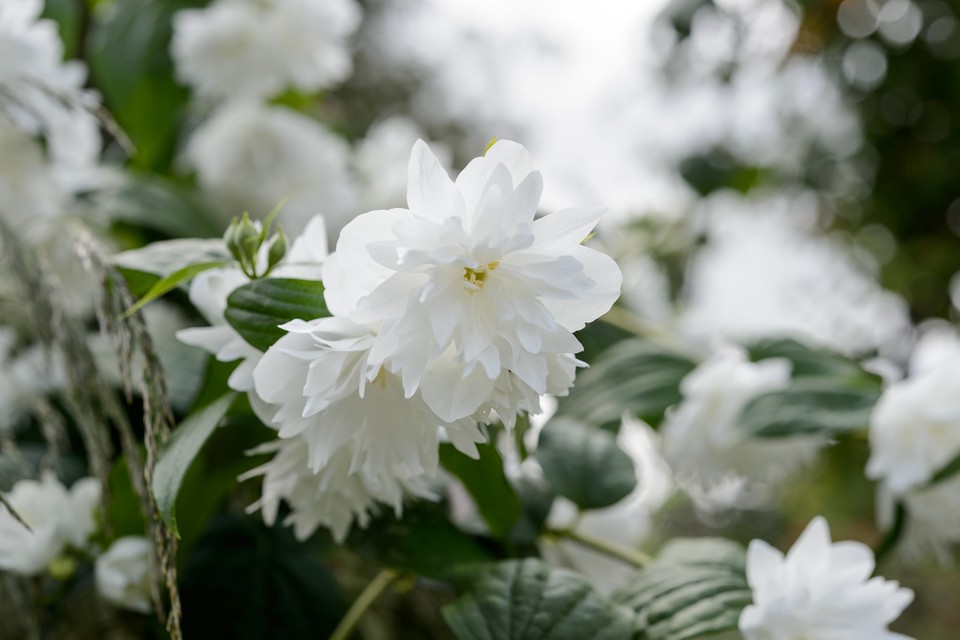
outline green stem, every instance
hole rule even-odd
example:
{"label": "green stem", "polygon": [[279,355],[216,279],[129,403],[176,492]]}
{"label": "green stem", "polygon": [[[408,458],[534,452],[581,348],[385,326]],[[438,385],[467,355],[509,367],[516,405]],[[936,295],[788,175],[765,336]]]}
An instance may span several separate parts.
{"label": "green stem", "polygon": [[362,616],[383,592],[392,584],[400,579],[400,574],[391,569],[384,569],[371,581],[350,608],[331,636],[329,640],[347,640],[353,632]]}
{"label": "green stem", "polygon": [[638,568],[642,568],[652,562],[652,557],[645,553],[618,545],[609,541],[595,536],[571,529],[563,530],[548,530],[548,534],[561,538],[565,538],[608,556],[632,565]]}
{"label": "green stem", "polygon": [[704,360],[707,355],[680,341],[672,334],[656,326],[645,322],[627,309],[619,306],[614,306],[600,318],[600,321],[646,339],[667,349],[689,358],[697,362]]}

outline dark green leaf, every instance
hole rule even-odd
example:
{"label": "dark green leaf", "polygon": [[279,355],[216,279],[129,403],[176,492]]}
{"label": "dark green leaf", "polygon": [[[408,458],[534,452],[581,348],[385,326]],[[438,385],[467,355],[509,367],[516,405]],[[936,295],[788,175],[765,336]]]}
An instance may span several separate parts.
{"label": "dark green leaf", "polygon": [[731,541],[707,538],[691,540],[677,539],[667,544],[656,561],[637,573],[636,577],[614,594],[613,599],[633,609],[637,615],[638,626],[644,640],[687,640],[702,638],[735,629],[741,612],[753,599],[745,575],[745,555],[742,547]]}
{"label": "dark green leaf", "polygon": [[65,54],[68,58],[76,55],[82,28],[83,0],[45,0],[42,17],[54,20],[57,24],[60,36],[64,43]]}
{"label": "dark green leaf", "polygon": [[152,488],[160,515],[172,530],[176,533],[175,505],[182,481],[189,467],[222,419],[237,396],[236,392],[231,391],[187,417],[174,432],[170,440],[162,450],[154,472]]}
{"label": "dark green leaf", "polygon": [[960,453],[935,473],[929,483],[930,486],[938,484],[947,480],[953,477],[958,473],[960,473]]}
{"label": "dark green leaf", "polygon": [[267,529],[255,518],[226,517],[215,522],[198,542],[186,563],[181,584],[184,615],[183,628],[185,638],[245,640],[316,640],[329,637],[346,611],[346,604],[333,577],[308,546],[297,542],[286,528],[278,527]]}
{"label": "dark green leaf", "polygon": [[309,320],[329,316],[323,296],[323,284],[317,281],[277,278],[266,278],[251,282],[236,289],[230,294],[225,315],[227,321],[248,343],[264,352],[286,333],[278,327],[294,319]]}
{"label": "dark green leaf", "polygon": [[132,307],[125,311],[122,317],[127,317],[135,313],[152,301],[161,297],[182,283],[191,279],[202,272],[230,265],[229,261],[218,261],[190,265],[158,280]]}
{"label": "dark green leaf", "polygon": [[569,396],[560,400],[559,413],[587,422],[616,430],[624,412],[629,412],[655,426],[660,422],[666,409],[680,400],[679,384],[681,379],[695,367],[691,360],[641,339],[632,339],[618,343],[604,352],[590,368],[580,372]]}
{"label": "dark green leaf", "polygon": [[521,506],[518,496],[506,478],[502,459],[494,445],[486,443],[478,445],[479,459],[475,460],[458,451],[453,445],[443,443],[440,447],[440,460],[444,468],[460,480],[475,501],[480,512],[495,537],[503,538],[518,520],[521,514]]}
{"label": "dark green leaf", "polygon": [[750,358],[755,361],[771,358],[786,358],[792,362],[792,374],[793,378],[808,377],[823,377],[852,379],[879,380],[874,376],[866,372],[855,362],[841,355],[832,352],[811,347],[793,339],[771,339],[758,342],[748,347]]}
{"label": "dark green leaf", "polygon": [[552,419],[544,428],[540,434],[536,456],[552,489],[558,494],[571,500],[583,509],[595,509],[612,505],[628,495],[636,485],[636,474],[632,459],[618,447],[615,437],[610,432],[590,426],[568,418]]}
{"label": "dark green leaf", "polygon": [[540,560],[526,559],[501,562],[488,568],[468,593],[442,612],[456,637],[460,640],[626,640],[632,637],[634,619],[630,612],[598,595],[583,577],[564,569],[552,569]]}
{"label": "dark green leaf", "polygon": [[770,392],[754,398],[744,409],[741,415],[741,427],[749,434],[760,437],[778,437],[798,435],[840,435],[864,429],[868,426],[871,412],[880,395],[880,388],[853,386],[844,386],[839,381],[826,378],[797,379],[786,389]]}

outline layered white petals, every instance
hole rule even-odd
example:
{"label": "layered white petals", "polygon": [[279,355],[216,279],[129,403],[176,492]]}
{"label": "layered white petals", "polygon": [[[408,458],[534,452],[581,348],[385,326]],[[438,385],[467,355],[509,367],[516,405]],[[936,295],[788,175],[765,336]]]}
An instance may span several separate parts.
{"label": "layered white petals", "polygon": [[418,140],[410,156],[407,197],[409,209],[369,212],[353,220],[342,232],[336,250],[323,269],[327,303],[332,312],[380,328],[367,365],[372,373],[383,367],[401,378],[407,398],[420,390],[431,408],[447,421],[469,416],[488,403],[483,397],[516,381],[525,386],[517,404],[527,404],[526,389],[536,394],[547,393],[552,362],[582,349],[572,333],[607,311],[619,295],[621,273],[612,259],[581,245],[603,212],[599,209],[569,209],[535,220],[543,182],[523,147],[507,140],[495,143],[482,158],[473,159],[453,182],[426,144]]}
{"label": "layered white petals", "polygon": [[661,428],[663,452],[678,478],[694,480],[703,485],[714,484],[729,476],[736,476],[755,481],[780,479],[813,458],[824,443],[822,438],[810,436],[769,439],[751,437],[740,428],[739,420],[740,414],[749,401],[761,394],[786,387],[790,378],[790,363],[782,359],[769,359],[755,363],[749,362],[742,351],[730,349],[717,354],[700,365],[683,379],[680,386],[683,401],[669,412]]}
{"label": "layered white petals", "polygon": [[138,536],[129,536],[116,539],[107,551],[96,559],[94,577],[98,593],[105,600],[116,606],[141,613],[149,613],[152,608],[150,589],[150,558],[152,551],[151,543],[145,538]]}
{"label": "layered white petals", "polygon": [[748,583],[753,593],[753,603],[745,608],[739,620],[739,627],[746,640],[807,640],[813,638],[837,640],[908,640],[906,636],[888,631],[887,626],[900,615],[913,599],[913,591],[879,577],[871,578],[875,563],[870,547],[858,542],[832,543],[827,522],[818,516],[808,526],[786,556],[761,540],[753,540],[748,547],[746,571]]}

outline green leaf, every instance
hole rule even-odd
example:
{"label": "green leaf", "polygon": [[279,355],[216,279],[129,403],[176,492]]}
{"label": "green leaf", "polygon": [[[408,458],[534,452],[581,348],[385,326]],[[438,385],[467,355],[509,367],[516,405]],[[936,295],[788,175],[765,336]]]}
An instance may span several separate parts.
{"label": "green leaf", "polygon": [[183,631],[186,638],[228,638],[232,640],[316,640],[329,637],[346,611],[347,606],[334,578],[311,547],[296,541],[286,527],[266,528],[257,518],[230,516],[218,519],[200,539],[186,562],[181,581],[183,608]]}
{"label": "green leaf", "polygon": [[452,580],[476,567],[492,560],[490,553],[473,538],[453,525],[440,505],[424,503],[414,503],[406,507],[402,518],[398,518],[391,512],[385,512],[368,524],[366,528],[354,527],[345,543],[348,547],[371,563],[442,580]]}
{"label": "green leaf", "polygon": [[42,17],[54,20],[57,24],[60,36],[64,43],[65,57],[70,58],[76,54],[82,30],[82,24],[83,4],[82,0],[45,0],[43,10]]}
{"label": "green leaf", "polygon": [[637,484],[633,460],[618,447],[614,435],[607,431],[590,426],[568,418],[552,419],[541,431],[536,456],[551,487],[558,494],[571,500],[583,509],[595,509],[612,505],[628,495]]}
{"label": "green leaf", "polygon": [[[207,208],[197,194],[183,186],[155,175],[131,176],[116,192],[109,192],[103,203],[97,205],[107,212],[111,220],[123,222],[160,232],[170,237],[199,238],[217,238],[222,256],[227,257],[223,242],[219,237],[222,233],[221,224]],[[185,240],[179,242],[188,243],[192,241]]]}
{"label": "green leaf", "polygon": [[278,278],[266,278],[251,282],[236,289],[228,297],[225,319],[248,343],[264,352],[286,333],[278,327],[294,319],[310,320],[329,316],[323,296],[323,284],[318,281]]}
{"label": "green leaf", "polygon": [[222,419],[237,396],[236,392],[231,391],[187,417],[178,427],[161,452],[154,473],[152,488],[160,515],[176,534],[177,529],[175,513],[176,500],[184,477],[191,464]]}
{"label": "green leaf", "polygon": [[628,606],[636,612],[638,624],[643,640],[689,640],[706,637],[735,629],[741,612],[753,599],[746,580],[744,550],[737,544],[727,540],[706,538],[702,539],[675,539],[666,545],[658,558],[612,596],[614,601]]}
{"label": "green leaf", "polygon": [[190,265],[172,273],[156,282],[147,293],[142,296],[137,302],[122,314],[123,319],[138,311],[150,302],[164,295],[182,283],[205,271],[229,265],[230,261],[217,261]]}
{"label": "green leaf", "polygon": [[932,486],[950,479],[960,472],[960,453],[951,460],[934,474],[927,486]]}
{"label": "green leaf", "polygon": [[788,388],[763,394],[753,399],[744,409],[740,417],[741,428],[751,435],[759,437],[780,437],[798,435],[840,435],[862,430],[868,426],[871,412],[880,395],[880,389],[872,387],[844,386],[836,380],[824,378],[794,380]]}
{"label": "green leaf", "polygon": [[458,451],[453,445],[444,443],[440,447],[440,460],[444,468],[458,478],[464,485],[475,501],[480,512],[495,537],[503,538],[520,518],[521,512],[521,505],[517,494],[506,478],[502,459],[495,446],[488,443],[478,445],[479,459],[475,460]]}
{"label": "green leaf", "polygon": [[873,379],[879,381],[877,377],[864,371],[858,363],[836,353],[811,347],[793,339],[770,339],[757,342],[747,348],[752,361],[758,361],[770,358],[786,358],[792,362],[792,374],[793,378],[810,377],[823,377],[851,379]]}
{"label": "green leaf", "polygon": [[112,264],[122,269],[164,277],[191,265],[203,263],[232,260],[222,239],[218,238],[203,239],[188,238],[156,242],[141,248],[117,253],[111,257]]}
{"label": "green leaf", "polygon": [[597,594],[583,577],[564,569],[552,569],[536,558],[501,562],[489,567],[465,596],[443,610],[443,616],[458,640],[628,640],[633,634],[634,619],[630,612]]}
{"label": "green leaf", "polygon": [[620,342],[605,351],[588,369],[581,371],[569,396],[560,400],[559,413],[589,423],[617,430],[624,412],[629,412],[655,426],[661,421],[667,408],[680,401],[679,383],[694,368],[695,362],[642,339],[633,339]]}

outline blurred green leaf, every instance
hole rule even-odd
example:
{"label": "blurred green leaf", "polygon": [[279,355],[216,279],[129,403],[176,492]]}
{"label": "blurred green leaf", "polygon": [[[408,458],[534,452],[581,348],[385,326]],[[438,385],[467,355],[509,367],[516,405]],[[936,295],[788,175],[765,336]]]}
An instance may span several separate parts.
{"label": "blurred green leaf", "polygon": [[680,401],[679,382],[696,366],[693,361],[639,338],[617,342],[605,351],[588,369],[580,371],[570,395],[560,399],[559,413],[592,424],[617,430],[624,412],[629,412],[655,426],[660,422],[666,409]]}
{"label": "blurred green leaf", "polygon": [[632,459],[618,447],[615,436],[609,432],[562,416],[549,421],[540,433],[538,447],[535,455],[551,488],[559,495],[566,497],[584,509],[595,509],[610,506],[627,496],[637,486],[636,473]]}
{"label": "blurred green leaf", "polygon": [[746,580],[744,550],[736,543],[724,539],[705,538],[701,539],[675,539],[668,543],[655,561],[643,569],[626,585],[613,594],[613,600],[630,607],[637,613],[639,636],[645,640],[689,640],[708,637],[735,629],[741,612],[752,600],[752,594]]}
{"label": "blurred green leaf", "polygon": [[266,278],[253,281],[234,290],[228,298],[225,316],[227,321],[248,343],[264,352],[286,333],[279,326],[295,319],[309,320],[329,316],[323,295],[323,284],[318,281],[278,278]]}
{"label": "blurred green leaf", "polygon": [[755,398],[744,408],[740,418],[741,429],[756,437],[780,437],[798,435],[841,435],[866,429],[869,424],[870,415],[880,395],[880,388],[853,386],[844,386],[834,379],[811,378],[794,380],[788,388],[766,393]]}
{"label": "blurred green leaf", "polygon": [[124,222],[160,232],[171,237],[218,238],[222,233],[221,224],[207,208],[198,194],[183,186],[155,175],[132,177],[115,192],[110,194],[100,206],[107,212],[112,220]]}
{"label": "blurred green leaf", "polygon": [[137,302],[124,312],[122,317],[127,317],[135,313],[151,302],[161,297],[181,284],[191,279],[202,272],[217,268],[228,266],[230,261],[216,261],[189,265],[158,280]]}
{"label": "blurred green leaf", "polygon": [[191,265],[196,264],[232,260],[221,238],[206,239],[194,238],[185,238],[151,243],[145,247],[121,252],[111,256],[111,263],[126,271],[134,271],[164,277]]}
{"label": "blurred green leaf", "polygon": [[445,443],[440,446],[440,460],[444,468],[460,480],[475,501],[480,512],[495,537],[502,538],[506,535],[518,520],[521,514],[521,506],[519,498],[505,476],[502,458],[494,445],[487,443],[478,445],[479,459],[474,460],[457,450],[453,445]]}
{"label": "blurred green leaf", "polygon": [[152,488],[160,515],[176,534],[177,528],[175,510],[177,499],[185,474],[205,443],[219,424],[237,396],[236,392],[230,391],[208,405],[196,411],[185,419],[177,428],[161,452],[154,473]]}
{"label": "blurred green leaf", "polygon": [[809,346],[793,339],[770,339],[757,342],[747,348],[752,361],[758,361],[770,358],[786,358],[792,362],[792,377],[829,377],[836,378],[874,380],[879,383],[879,377],[864,371],[859,364],[839,354]]}
{"label": "blurred green leaf", "polygon": [[568,570],[552,569],[537,558],[501,562],[488,567],[467,594],[443,610],[444,617],[458,640],[585,640],[627,640],[632,637],[634,618],[628,610],[607,600],[595,592],[585,578]]}
{"label": "blurred green leaf", "polygon": [[65,57],[70,58],[76,56],[82,31],[83,7],[83,0],[44,0],[42,17],[54,20],[57,24],[60,36],[64,43]]}

